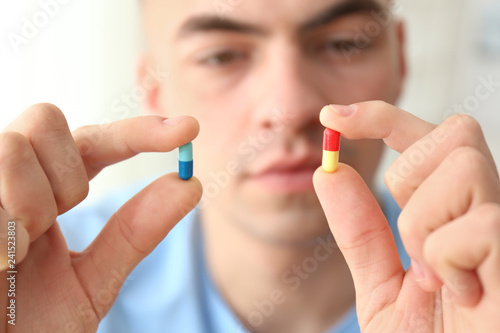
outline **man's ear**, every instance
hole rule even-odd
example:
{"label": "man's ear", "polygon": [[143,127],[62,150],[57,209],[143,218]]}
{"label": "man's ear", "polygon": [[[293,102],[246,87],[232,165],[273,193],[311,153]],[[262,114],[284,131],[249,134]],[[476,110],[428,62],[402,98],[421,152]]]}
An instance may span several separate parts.
{"label": "man's ear", "polygon": [[407,74],[406,44],[405,25],[402,20],[398,20],[394,23],[395,25],[396,43],[397,63],[398,78],[397,89],[396,93],[394,97],[394,102],[397,102],[401,96],[405,82]]}
{"label": "man's ear", "polygon": [[155,68],[154,64],[151,60],[151,57],[146,54],[142,54],[139,58],[137,62],[136,73],[136,84],[144,89],[145,93],[145,98],[143,102],[143,107],[146,114],[152,114],[156,115],[161,114],[160,102],[159,99],[160,93],[161,81],[159,81],[159,76],[154,74]]}
{"label": "man's ear", "polygon": [[406,31],[404,22],[401,19],[397,24],[397,35],[398,43],[399,51],[398,49],[400,68],[401,77],[404,81],[405,77],[406,79],[407,71],[406,46]]}

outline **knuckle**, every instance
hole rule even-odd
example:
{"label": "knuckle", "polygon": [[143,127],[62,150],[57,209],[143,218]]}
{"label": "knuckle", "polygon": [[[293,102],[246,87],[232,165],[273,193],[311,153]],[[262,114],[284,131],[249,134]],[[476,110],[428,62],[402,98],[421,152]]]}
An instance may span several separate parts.
{"label": "knuckle", "polygon": [[76,203],[79,203],[84,200],[87,196],[89,192],[89,184],[87,179],[85,179],[85,180],[78,183],[79,185],[77,188],[74,192],[73,199]]}
{"label": "knuckle", "polygon": [[407,184],[410,173],[411,175],[411,170],[408,168],[403,168],[403,163],[398,159],[388,168],[384,175],[384,181],[388,188],[394,196],[400,196],[404,190],[404,189]]}
{"label": "knuckle", "polygon": [[0,135],[0,164],[3,167],[14,167],[18,165],[22,164],[32,159],[33,155],[33,151],[28,139],[19,133],[15,132],[5,132]]}
{"label": "knuckle", "polygon": [[433,267],[438,267],[442,265],[446,260],[442,251],[443,247],[437,238],[435,234],[430,234],[424,243],[422,251],[424,259],[426,263]]}
{"label": "knuckle", "polygon": [[56,106],[52,104],[48,103],[39,103],[41,104],[36,104],[27,109],[31,116],[31,118],[35,120],[36,126],[32,126],[31,131],[37,133],[45,135],[49,134],[53,135],[62,134],[69,132],[69,128],[65,117],[62,111]]}
{"label": "knuckle", "polygon": [[79,152],[83,159],[92,153],[92,148],[103,140],[103,133],[96,126],[89,125],[83,126],[78,128],[72,132],[73,138]]}
{"label": "knuckle", "polygon": [[33,204],[32,201],[20,199],[10,200],[8,209],[12,212],[13,217],[18,220],[22,220],[31,237],[34,239],[38,238],[48,227],[54,223],[58,215],[57,207],[51,191],[48,191],[43,194],[45,198],[42,203]]}
{"label": "knuckle", "polygon": [[[44,217],[45,222],[42,221],[41,225],[50,225],[57,219],[58,213],[57,207],[54,203],[54,205],[47,205],[49,206],[45,207],[45,211],[43,215]],[[40,223],[40,222],[37,218],[37,221],[32,221],[32,223]]]}
{"label": "knuckle", "polygon": [[62,112],[58,107],[53,104],[49,103],[39,103],[31,106],[28,110],[35,115],[41,118],[46,119],[52,120],[57,118],[64,118],[64,116]]}
{"label": "knuckle", "polygon": [[469,115],[465,114],[455,114],[447,119],[446,122],[447,122],[452,125],[460,128],[466,130],[471,130],[473,131],[480,130],[480,126],[477,120],[473,117]]}
{"label": "knuckle", "polygon": [[25,222],[25,226],[31,238],[35,240],[41,236],[56,221],[58,214],[56,204],[52,205],[45,205],[44,207],[37,210],[33,210],[24,216],[23,221]]}
{"label": "knuckle", "polygon": [[399,233],[403,241],[408,239],[413,235],[415,234],[415,229],[414,225],[406,216],[405,211],[403,211],[400,215],[397,221],[397,222]]}
{"label": "knuckle", "polygon": [[482,130],[480,125],[478,121],[474,118],[468,115],[464,114],[457,114],[447,119],[445,122],[451,129],[459,139],[461,144],[465,145],[473,143],[483,136]]}
{"label": "knuckle", "polygon": [[500,205],[493,203],[487,203],[482,205],[479,209],[479,216],[482,216],[480,223],[481,227],[485,233],[489,235],[500,236]]}
{"label": "knuckle", "polygon": [[457,148],[450,153],[448,157],[448,162],[456,167],[461,173],[457,176],[464,178],[461,180],[477,181],[481,177],[487,174],[488,164],[485,158],[477,149],[467,146]]}
{"label": "knuckle", "polygon": [[78,181],[71,189],[66,191],[60,195],[56,196],[58,214],[62,214],[68,211],[80,203],[88,196],[89,190],[89,185],[87,180],[83,181]]}
{"label": "knuckle", "polygon": [[380,100],[375,100],[371,102],[372,106],[373,107],[378,110],[385,110],[390,107],[393,107],[390,104],[384,101]]}
{"label": "knuckle", "polygon": [[404,184],[404,179],[391,167],[384,175],[384,182],[387,188],[394,198],[404,198],[406,193],[405,190]]}
{"label": "knuckle", "polygon": [[480,152],[476,149],[468,146],[463,146],[465,147],[459,147],[455,149],[451,152],[449,156],[453,161],[458,162],[466,162],[473,161],[477,160],[481,158],[481,156]]}

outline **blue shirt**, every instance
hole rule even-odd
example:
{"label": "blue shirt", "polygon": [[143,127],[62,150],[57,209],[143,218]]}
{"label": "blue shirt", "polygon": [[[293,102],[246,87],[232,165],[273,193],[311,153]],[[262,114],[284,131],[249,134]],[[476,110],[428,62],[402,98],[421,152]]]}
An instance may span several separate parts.
{"label": "blue shirt", "polygon": [[[248,332],[229,307],[211,280],[204,261],[200,222],[197,214],[194,210],[180,222],[158,246],[154,251],[137,266],[126,280],[114,305],[99,326],[98,333],[153,333],[160,332],[213,333],[241,333]],[[120,190],[93,202],[83,204],[63,215],[58,220],[62,231],[71,250],[81,251],[95,238],[111,215],[132,196],[139,191],[141,187],[136,186]],[[360,331],[356,317],[355,306],[348,312],[328,333],[356,333]],[[389,195],[384,195],[385,203],[384,211],[394,233],[399,212],[399,208]],[[409,263],[398,234],[394,236],[404,264],[407,268]]]}

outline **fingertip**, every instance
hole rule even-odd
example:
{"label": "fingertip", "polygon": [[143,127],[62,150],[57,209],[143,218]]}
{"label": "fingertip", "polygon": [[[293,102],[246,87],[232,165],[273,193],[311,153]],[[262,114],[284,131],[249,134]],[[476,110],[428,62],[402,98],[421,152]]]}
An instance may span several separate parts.
{"label": "fingertip", "polygon": [[175,199],[179,214],[178,220],[179,219],[185,216],[198,205],[202,197],[203,191],[203,187],[200,181],[195,177],[193,177],[188,180],[184,180],[178,177],[178,173],[171,173],[164,176],[160,181],[164,182],[165,186],[169,186],[176,189],[175,190],[177,194]]}
{"label": "fingertip", "polygon": [[180,187],[178,188],[184,187],[192,189],[193,191],[202,192],[202,185],[200,181],[197,177],[194,176],[187,180],[184,180],[179,177],[178,172],[173,172],[167,174],[160,178],[163,181],[176,183],[176,187]]}
{"label": "fingertip", "polygon": [[348,197],[357,196],[364,197],[364,194],[367,189],[366,185],[360,175],[350,166],[346,164],[339,163],[336,171],[332,173],[326,172],[321,166],[316,170],[313,176],[313,185],[320,201],[324,205],[324,209],[328,210],[329,202],[335,202],[347,200]]}
{"label": "fingertip", "polygon": [[313,181],[314,185],[319,184],[321,184],[321,181],[327,174],[321,166],[317,168],[313,175]]}
{"label": "fingertip", "polygon": [[338,170],[334,173],[330,173],[326,172],[322,166],[321,166],[316,169],[316,170],[313,175],[313,184],[317,192],[319,189],[320,191],[324,188],[333,180],[332,176],[338,172]]}
{"label": "fingertip", "polygon": [[200,130],[200,126],[198,120],[195,118],[191,116],[186,116],[185,118],[180,125],[181,126],[182,133],[180,137],[182,140],[182,144],[178,146],[180,146],[186,144],[193,141],[198,135]]}
{"label": "fingertip", "polygon": [[186,181],[183,180],[184,184],[185,183],[189,185],[192,191],[193,196],[196,201],[198,201],[200,200],[203,193],[203,187],[201,181],[197,178],[193,176],[192,178]]}
{"label": "fingertip", "polygon": [[427,292],[434,292],[440,289],[444,285],[441,281],[430,269],[423,265],[418,261],[412,258],[410,268],[414,276],[416,282],[417,282],[421,289]]}
{"label": "fingertip", "polygon": [[335,179],[340,179],[345,180],[350,179],[353,177],[359,178],[359,176],[355,169],[348,165],[343,163],[338,163],[337,171],[333,172],[329,172],[325,171],[323,167],[321,166],[317,168],[313,176],[313,180],[314,184],[322,185],[322,184],[331,182]]}
{"label": "fingertip", "polygon": [[[0,236],[0,246],[6,250],[0,252],[0,271],[10,270],[15,271],[15,265],[20,263],[27,255],[30,243],[30,236],[23,224],[13,220],[2,221]],[[14,237],[14,241],[10,239]],[[15,247],[11,245],[15,243]]]}
{"label": "fingertip", "polygon": [[168,118],[163,120],[163,124],[169,126],[169,128],[175,129],[183,133],[182,138],[182,142],[186,143],[194,140],[198,135],[200,130],[200,126],[198,120],[191,116],[178,116],[180,117]]}
{"label": "fingertip", "polygon": [[330,128],[331,124],[331,114],[333,111],[330,106],[326,106],[321,109],[319,118],[322,125],[328,128]]}
{"label": "fingertip", "polygon": [[198,121],[195,117],[189,116],[187,116],[185,121],[187,125],[188,126],[189,126],[192,137],[191,141],[195,139],[198,135],[200,130],[200,125]]}

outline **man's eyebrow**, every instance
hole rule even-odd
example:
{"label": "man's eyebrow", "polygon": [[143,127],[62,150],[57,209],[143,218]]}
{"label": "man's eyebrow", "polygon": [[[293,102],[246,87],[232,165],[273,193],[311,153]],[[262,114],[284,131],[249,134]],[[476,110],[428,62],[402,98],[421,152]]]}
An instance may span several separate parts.
{"label": "man's eyebrow", "polygon": [[222,19],[218,16],[202,16],[201,15],[192,17],[182,24],[177,35],[179,37],[185,37],[193,34],[202,32],[219,31],[243,33],[250,34],[261,35],[268,34],[265,30],[259,27],[244,23],[231,20],[227,18]]}
{"label": "man's eyebrow", "polygon": [[305,32],[322,27],[337,19],[351,14],[362,13],[369,13],[373,11],[378,12],[384,9],[382,5],[375,0],[346,0],[342,2],[335,4],[324,10],[317,16],[305,23],[299,28],[299,32]]}
{"label": "man's eyebrow", "polygon": [[[257,35],[265,35],[270,32],[260,27],[246,23],[236,21],[226,18],[222,19],[221,17],[214,15],[198,15],[190,18],[182,24],[178,31],[177,36],[179,38],[199,33],[215,31],[233,32]],[[319,28],[341,17],[351,14],[363,12],[379,11],[383,9],[382,5],[375,0],[345,0],[340,3],[337,3],[324,10],[318,15],[300,26],[298,32],[305,32]]]}

